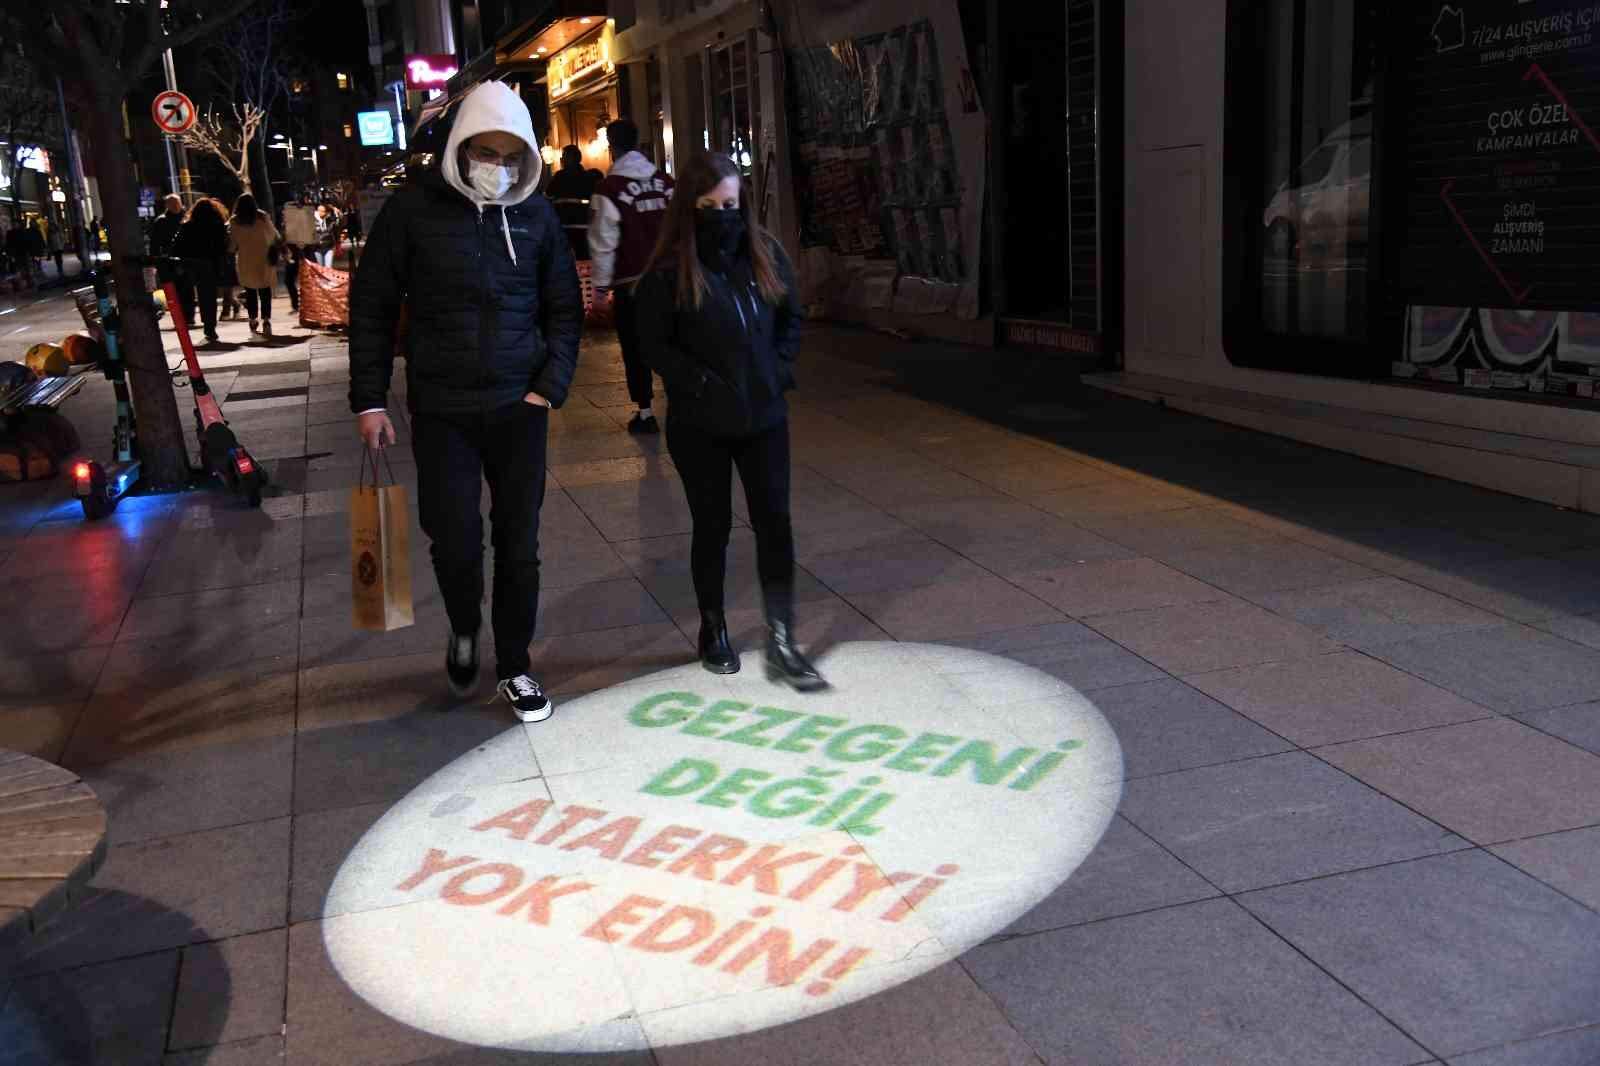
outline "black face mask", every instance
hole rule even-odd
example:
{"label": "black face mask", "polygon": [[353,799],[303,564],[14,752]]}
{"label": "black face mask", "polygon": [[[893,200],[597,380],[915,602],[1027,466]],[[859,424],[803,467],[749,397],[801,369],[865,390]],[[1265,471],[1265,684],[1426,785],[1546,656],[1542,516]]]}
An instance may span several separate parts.
{"label": "black face mask", "polygon": [[706,266],[720,273],[725,273],[737,254],[745,237],[745,222],[741,211],[737,209],[702,208],[696,208],[696,245],[699,256]]}

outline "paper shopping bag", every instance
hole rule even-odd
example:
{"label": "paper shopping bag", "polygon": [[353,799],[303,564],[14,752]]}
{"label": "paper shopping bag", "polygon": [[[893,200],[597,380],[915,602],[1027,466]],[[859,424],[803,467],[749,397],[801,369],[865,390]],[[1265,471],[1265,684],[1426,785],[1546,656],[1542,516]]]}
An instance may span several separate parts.
{"label": "paper shopping bag", "polygon": [[380,485],[376,457],[369,454],[373,482],[367,485],[365,476],[369,463],[364,459],[361,479],[351,493],[352,620],[356,629],[389,631],[414,624],[408,537],[406,489],[398,484]]}

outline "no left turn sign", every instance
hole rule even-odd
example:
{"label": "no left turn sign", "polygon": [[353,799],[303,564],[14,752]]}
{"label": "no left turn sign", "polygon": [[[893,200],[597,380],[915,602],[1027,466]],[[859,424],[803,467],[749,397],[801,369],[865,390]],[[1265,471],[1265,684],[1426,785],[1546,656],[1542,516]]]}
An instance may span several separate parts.
{"label": "no left turn sign", "polygon": [[151,109],[152,117],[159,128],[166,134],[174,136],[182,134],[193,126],[196,116],[194,104],[184,93],[173,90],[160,93],[154,100]]}

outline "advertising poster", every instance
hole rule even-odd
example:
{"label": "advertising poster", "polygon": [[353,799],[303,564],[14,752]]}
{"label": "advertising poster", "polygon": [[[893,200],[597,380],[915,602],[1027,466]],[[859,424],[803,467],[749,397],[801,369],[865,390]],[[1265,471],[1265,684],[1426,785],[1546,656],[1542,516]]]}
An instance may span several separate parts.
{"label": "advertising poster", "polygon": [[973,319],[978,310],[977,250],[981,238],[986,122],[976,99],[955,6],[929,0],[888,9],[815,3],[796,13],[795,24],[804,31],[788,36],[788,80],[802,259],[827,300],[913,313],[949,313]]}
{"label": "advertising poster", "polygon": [[1600,356],[1594,345],[1594,312],[1600,312],[1594,265],[1600,260],[1600,86],[1600,3],[1543,0],[1458,0],[1425,5],[1412,27],[1412,96],[1407,141],[1411,177],[1406,277],[1416,302],[1409,310],[1404,358],[1393,367],[1397,376],[1485,390],[1522,390],[1592,399]]}

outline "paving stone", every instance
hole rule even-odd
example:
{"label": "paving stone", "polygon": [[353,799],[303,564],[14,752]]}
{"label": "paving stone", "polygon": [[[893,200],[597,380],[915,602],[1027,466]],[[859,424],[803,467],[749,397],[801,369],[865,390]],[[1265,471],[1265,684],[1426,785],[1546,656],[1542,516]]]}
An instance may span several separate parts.
{"label": "paving stone", "polygon": [[1405,575],[1412,581],[1496,614],[1523,622],[1534,622],[1566,615],[1583,615],[1600,611],[1600,584],[1590,572],[1557,560],[1539,557],[1524,558],[1480,563],[1465,568],[1421,569]]}
{"label": "paving stone", "polygon": [[830,554],[900,540],[916,533],[910,526],[875,508],[864,504],[856,508],[837,508],[820,511],[802,511],[792,515],[797,557],[803,562],[814,554]]}
{"label": "paving stone", "polygon": [[985,1066],[1035,1066],[1038,1057],[987,995],[960,966],[951,964],[867,999],[787,1025],[707,1043],[656,1048],[654,1057],[659,1066],[743,1066],[752,1062],[780,1066],[922,1066],[929,1063],[981,1063]]}
{"label": "paving stone", "polygon": [[97,691],[69,742],[64,757],[76,767],[86,767],[138,752],[183,749],[230,741],[280,736],[292,729],[295,693],[295,672],[276,659],[226,666],[189,680],[178,680],[172,675],[129,675],[113,687]]}
{"label": "paving stone", "polygon": [[1510,719],[1493,719],[1319,748],[1317,755],[1463,836],[1482,844],[1600,823],[1600,758]]}
{"label": "paving stone", "polygon": [[41,699],[57,702],[72,702],[87,699],[93,690],[96,680],[110,650],[108,645],[43,655],[11,652],[0,653],[0,709],[38,705]]}
{"label": "paving stone", "polygon": [[[117,640],[122,643],[147,642],[176,638],[187,640],[203,639],[210,633],[221,630],[231,639],[254,638],[259,631],[298,617],[300,606],[300,581],[297,573],[292,579],[239,589],[223,589],[135,600],[128,609],[117,634]],[[251,658],[264,657],[259,652]]]}
{"label": "paving stone", "polygon": [[1083,693],[1163,679],[1168,676],[1162,670],[1117,644],[1086,630],[1082,637],[1076,637],[1051,645],[1021,649],[1008,653],[1008,657],[1037,668],[1072,685]]}
{"label": "paving stone", "polygon": [[293,844],[291,865],[289,921],[293,923],[316,920],[323,917],[327,893],[342,864],[363,835],[391,806],[387,801],[341,808],[333,808],[295,816],[293,824]]}
{"label": "paving stone", "polygon": [[1502,713],[1515,714],[1575,704],[1600,698],[1600,653],[1522,625],[1506,625],[1374,648],[1373,654],[1398,667]]}
{"label": "paving stone", "polygon": [[1317,588],[1377,576],[1377,572],[1309,546],[1292,542],[1269,541],[1217,550],[1185,550],[1166,553],[1161,557],[1172,567],[1225,591],[1241,597],[1256,597],[1277,592]]}
{"label": "paving stone", "polygon": [[1193,501],[1177,493],[1134,485],[1119,481],[1082,485],[1029,496],[1029,502],[1036,508],[1080,524],[1085,524],[1095,519],[1131,515],[1142,515],[1193,507]]}
{"label": "paving stone", "polygon": [[232,588],[295,579],[300,573],[302,542],[298,522],[272,522],[262,516],[260,523],[249,528],[233,527],[225,531],[201,531],[171,538],[163,544],[140,585],[140,595],[145,597],[220,588]]}
{"label": "paving stone", "polygon": [[1558,737],[1600,756],[1600,702],[1588,703],[1518,716],[1523,721],[1541,731]]}
{"label": "paving stone", "polygon": [[[27,611],[14,613],[8,620],[6,641],[10,652],[45,657],[66,651],[112,643],[128,606],[125,598],[116,597],[72,603],[31,602]],[[30,602],[19,598],[16,602]]]}
{"label": "paving stone", "polygon": [[1018,585],[1073,617],[1085,618],[1100,615],[1202,602],[1226,598],[1225,592],[1147,557],[1123,560],[1101,561],[1031,573],[1013,578]]}
{"label": "paving stone", "polygon": [[282,1028],[286,978],[287,929],[278,929],[184,948],[167,1047],[176,1051],[280,1034]]}
{"label": "paving stone", "polygon": [[1492,851],[1536,878],[1600,912],[1600,828],[1591,827],[1531,838],[1495,846]]}
{"label": "paving stone", "polygon": [[1114,481],[1115,475],[1105,470],[1057,456],[1048,458],[998,465],[963,465],[968,477],[1003,492],[1025,499],[1039,494]]}
{"label": "paving stone", "polygon": [[1549,632],[1590,648],[1600,649],[1600,615],[1580,616],[1565,615],[1533,624],[1535,628]]}
{"label": "paving stone", "polygon": [[[96,686],[98,694],[172,684],[203,677],[248,663],[268,663],[285,670],[295,666],[300,644],[301,623],[296,613],[287,613],[255,626],[238,624],[225,617],[196,618],[194,628],[187,633],[150,639],[119,640],[113,647]],[[247,596],[249,589],[232,590],[242,597]]]}
{"label": "paving stone", "polygon": [[[344,611],[304,618],[300,627],[299,666],[305,668],[407,656],[432,652],[441,656],[450,631],[448,618],[441,603],[434,601],[423,609],[413,604],[414,624],[386,632],[354,629],[350,615]],[[484,604],[483,615],[486,629],[489,617],[489,606]]]}
{"label": "paving stone", "polygon": [[296,737],[294,814],[400,799],[437,770],[517,724],[502,702],[492,707],[463,708],[446,714],[429,709],[406,715],[301,730]]}
{"label": "paving stone", "polygon": [[[612,547],[600,541],[592,545],[583,545],[567,542],[546,543],[541,549],[541,589],[553,589],[632,578],[632,572]],[[428,582],[433,576],[429,572],[421,577],[421,582]]]}
{"label": "paving stone", "polygon": [[192,1051],[169,1053],[162,1061],[162,1066],[281,1066],[285,1061],[285,1037],[280,1033]]}
{"label": "paving stone", "polygon": [[1293,746],[1204,694],[1179,681],[1168,678],[1098,691],[1091,698],[1115,730],[1122,748],[1125,775],[1130,779],[1282,752]]}
{"label": "paving stone", "polygon": [[978,565],[1002,577],[1013,580],[1040,572],[1075,567],[1086,563],[1135,558],[1137,553],[1075,525],[1063,521],[1052,527],[1031,530],[1027,536],[988,537],[955,545],[963,555]]}
{"label": "paving stone", "polygon": [[1534,1038],[1504,1046],[1452,1057],[1448,1066],[1591,1066],[1600,1060],[1600,1027],[1591,1027]]}
{"label": "paving stone", "polygon": [[1265,662],[1300,659],[1336,651],[1340,647],[1298,624],[1271,614],[1251,604],[1229,599],[1097,617],[1093,628],[1173,674],[1194,674]]}
{"label": "paving stone", "polygon": [[12,707],[0,707],[0,747],[30,755],[52,762],[60,762],[69,738],[84,710],[84,703],[79,702],[51,705]]}
{"label": "paving stone", "polygon": [[290,824],[287,818],[112,847],[88,894],[28,942],[17,971],[30,974],[137,955],[277,928],[286,914]]}
{"label": "paving stone", "polygon": [[1256,665],[1196,675],[1187,679],[1191,685],[1304,748],[1488,717],[1490,710],[1367,656],[1351,651],[1305,659]]}
{"label": "paving stone", "polygon": [[161,1061],[178,967],[178,952],[163,952],[19,980],[0,1010],[0,1064],[7,1066],[49,1066],[85,1063],[147,1064]]}
{"label": "paving stone", "polygon": [[919,538],[849,551],[808,556],[804,568],[835,593],[842,595],[883,592],[963,580],[979,580],[989,576],[985,570],[951,549],[932,540]]}
{"label": "paving stone", "polygon": [[1497,616],[1393,576],[1324,587],[1262,593],[1251,597],[1257,603],[1278,614],[1298,621],[1330,638],[1353,647],[1367,649],[1396,642],[1434,637],[1467,629],[1504,624]]}
{"label": "paving stone", "polygon": [[157,751],[120,758],[113,762],[85,768],[81,774],[107,809],[112,844],[125,844],[200,830],[280,818],[289,813],[293,763],[293,737],[285,735],[169,751]]}
{"label": "paving stone", "polygon": [[1600,933],[1600,917],[1484,852],[1476,849],[1245,894],[1238,900],[1316,963],[1433,1051],[1449,1057],[1457,1053],[1600,1021],[1600,956],[1591,949]]}
{"label": "paving stone", "polygon": [[1122,815],[1211,882],[1230,893],[1469,847],[1468,843],[1305,753],[1288,753],[1128,782],[1121,807]]}
{"label": "paving stone", "polygon": [[[1129,515],[1087,515],[1079,522],[1093,532],[1142,554],[1164,559],[1171,555],[1207,549],[1232,550],[1258,542],[1269,542],[1277,539],[1266,530],[1209,507],[1186,505],[1181,508]],[[1141,488],[1124,481],[1116,486],[1133,494],[1177,497],[1163,489]]]}
{"label": "paving stone", "polygon": [[1090,854],[1065,882],[1003,933],[1003,937],[1031,934],[1218,896],[1221,891],[1177,859],[1119,814]]}
{"label": "paving stone", "polygon": [[927,640],[1006,629],[1058,620],[1061,612],[998,578],[987,578],[879,593],[856,594],[846,597],[855,607],[898,640]]}
{"label": "paving stone", "polygon": [[[982,946],[965,956],[964,964],[1046,1062],[1090,1062],[1100,1066],[1234,1066],[1283,1064],[1339,1066],[1353,1062],[1401,1065],[1425,1059],[1426,1054],[1385,1020],[1227,900],[1205,901]],[[1071,1009],[1063,1009],[1063,988],[1073,989]]]}
{"label": "paving stone", "polygon": [[538,636],[555,636],[660,622],[667,618],[662,608],[638,581],[631,578],[627,580],[600,582],[541,591]]}
{"label": "paving stone", "polygon": [[337,974],[323,944],[322,922],[305,922],[289,928],[287,1016],[287,1059],[296,1066],[393,1066],[398,1063],[445,1062],[448,1055],[468,1051],[463,1045],[413,1029],[378,1012],[359,998]]}

